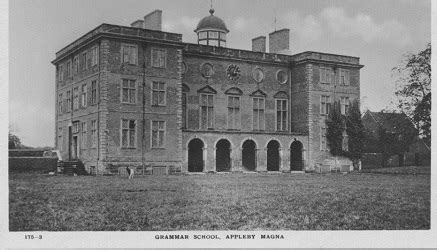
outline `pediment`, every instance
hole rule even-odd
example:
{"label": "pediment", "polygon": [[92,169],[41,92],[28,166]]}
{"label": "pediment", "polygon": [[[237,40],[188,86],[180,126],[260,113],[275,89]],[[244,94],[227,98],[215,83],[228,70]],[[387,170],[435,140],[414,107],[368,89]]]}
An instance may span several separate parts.
{"label": "pediment", "polygon": [[236,87],[232,87],[230,88],[224,92],[225,94],[230,95],[242,95],[243,93],[244,92],[240,89]]}
{"label": "pediment", "polygon": [[289,97],[287,93],[283,91],[281,91],[277,92],[273,97],[275,98],[282,99],[288,99]]}
{"label": "pediment", "polygon": [[208,85],[202,88],[197,91],[199,93],[217,94],[217,91]]}
{"label": "pediment", "polygon": [[265,97],[268,95],[261,90],[259,89],[250,94],[250,96],[255,97]]}

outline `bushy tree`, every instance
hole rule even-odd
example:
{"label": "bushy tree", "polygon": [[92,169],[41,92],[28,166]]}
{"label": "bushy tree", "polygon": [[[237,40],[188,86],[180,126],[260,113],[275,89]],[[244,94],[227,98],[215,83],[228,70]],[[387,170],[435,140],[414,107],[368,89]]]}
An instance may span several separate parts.
{"label": "bushy tree", "polygon": [[411,126],[405,126],[405,123],[398,121],[392,121],[395,128],[396,126],[396,131],[387,131],[383,126],[379,127],[378,132],[378,138],[377,142],[379,150],[383,155],[383,166],[386,166],[390,157],[393,155],[398,155],[400,163],[398,164],[403,165],[403,157],[404,153],[409,151],[409,148],[414,139],[417,135],[417,130]]}
{"label": "bushy tree", "polygon": [[356,164],[361,158],[365,137],[364,126],[362,122],[360,109],[360,105],[358,100],[354,100],[351,104],[346,117],[346,130],[348,137],[348,157]]}
{"label": "bushy tree", "polygon": [[431,45],[429,42],[425,49],[415,54],[411,53],[404,55],[399,66],[394,67],[393,71],[396,77],[397,89],[396,94],[398,102],[398,108],[413,120],[414,123],[419,132],[429,146],[430,145],[431,131],[431,49]]}
{"label": "bushy tree", "polygon": [[343,154],[342,146],[343,138],[343,133],[345,126],[344,117],[341,113],[340,107],[340,103],[337,101],[333,103],[333,107],[330,111],[326,123],[327,127],[326,131],[326,135],[327,143],[329,147],[330,151],[334,156],[338,156]]}
{"label": "bushy tree", "polygon": [[9,136],[8,148],[10,149],[14,149],[19,148],[19,147],[21,144],[20,138],[14,134],[10,132],[9,131],[9,135],[8,138]]}

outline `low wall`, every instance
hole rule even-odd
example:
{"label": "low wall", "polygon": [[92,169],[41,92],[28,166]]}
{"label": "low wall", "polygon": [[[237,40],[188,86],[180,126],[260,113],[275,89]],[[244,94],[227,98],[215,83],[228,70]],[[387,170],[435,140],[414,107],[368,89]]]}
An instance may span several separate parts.
{"label": "low wall", "polygon": [[405,153],[404,156],[404,166],[411,166],[416,165],[415,158],[415,154],[413,153]]}
{"label": "low wall", "polygon": [[429,152],[425,152],[427,153],[416,153],[415,155],[415,159],[416,165],[421,166],[430,166],[431,164],[431,153]]}
{"label": "low wall", "polygon": [[9,157],[9,172],[13,172],[17,173],[22,172],[43,172],[47,173],[52,171],[56,171],[57,164],[58,160],[58,158],[52,157]]}
{"label": "low wall", "polygon": [[[404,153],[403,158],[403,166],[429,166],[431,157],[430,154],[424,153]],[[381,168],[383,167],[382,161],[383,157],[381,153],[363,153],[361,159],[362,165],[362,169]],[[392,155],[387,162],[387,167],[398,167],[400,163],[398,155]]]}
{"label": "low wall", "polygon": [[362,169],[381,168],[382,166],[382,154],[380,153],[364,153],[363,155],[362,153],[361,159]]}
{"label": "low wall", "polygon": [[44,152],[44,150],[26,149],[10,149],[9,152],[9,157],[42,157]]}

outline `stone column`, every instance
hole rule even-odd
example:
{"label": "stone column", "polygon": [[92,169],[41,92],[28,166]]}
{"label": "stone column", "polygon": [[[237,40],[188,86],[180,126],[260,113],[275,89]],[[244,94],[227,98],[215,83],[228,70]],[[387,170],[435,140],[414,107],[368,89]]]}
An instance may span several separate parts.
{"label": "stone column", "polygon": [[241,156],[242,152],[242,149],[237,147],[231,151],[231,158],[232,166],[231,171],[242,171],[242,160]]}
{"label": "stone column", "polygon": [[290,150],[287,150],[287,148],[283,149],[282,147],[280,150],[280,160],[281,158],[280,168],[279,170],[283,172],[290,171]]}
{"label": "stone column", "polygon": [[204,156],[203,154],[204,160],[204,168],[205,172],[214,171],[215,171],[215,148],[211,147],[207,148],[208,147],[204,147],[203,150]]}
{"label": "stone column", "polygon": [[181,171],[184,173],[188,172],[188,145],[187,147],[183,146],[182,149],[183,153],[185,156],[182,160]]}
{"label": "stone column", "polygon": [[257,171],[259,172],[263,172],[267,171],[267,148],[260,148],[262,149],[257,149],[257,161],[258,159],[257,166]]}

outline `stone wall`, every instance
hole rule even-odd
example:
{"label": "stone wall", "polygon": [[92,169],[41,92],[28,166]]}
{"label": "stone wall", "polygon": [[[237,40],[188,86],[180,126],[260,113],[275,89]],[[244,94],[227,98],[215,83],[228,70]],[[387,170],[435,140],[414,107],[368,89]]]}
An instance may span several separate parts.
{"label": "stone wall", "polygon": [[[207,86],[209,86],[217,92],[214,96],[214,109],[215,115],[214,130],[225,131],[228,129],[227,121],[228,111],[228,95],[224,93],[231,88],[237,88],[243,92],[240,98],[241,128],[240,131],[253,131],[252,126],[252,118],[253,106],[251,94],[259,90],[266,94],[265,101],[265,132],[276,132],[275,121],[275,100],[274,95],[281,91],[290,97],[290,79],[284,84],[280,84],[276,79],[276,75],[279,70],[283,70],[289,76],[289,71],[286,65],[276,64],[265,64],[261,62],[257,62],[234,60],[221,58],[201,57],[190,55],[184,55],[183,60],[187,67],[187,71],[183,76],[182,82],[187,85],[189,89],[187,94],[188,98],[188,124],[187,129],[199,130],[199,95],[198,91]],[[229,79],[227,75],[227,69],[230,64],[234,64],[239,66],[241,71],[240,77],[236,80]],[[204,63],[210,63],[214,69],[214,73],[211,78],[203,78],[200,71]],[[253,71],[258,68],[264,72],[264,79],[259,83],[252,78]]]}
{"label": "stone wall", "polygon": [[[309,104],[310,102],[309,114],[310,144],[309,148],[310,154],[310,166],[314,166],[321,163],[327,159],[333,159],[328,150],[321,151],[321,128],[326,126],[327,115],[321,114],[320,109],[322,95],[328,95],[331,99],[331,104],[335,101],[339,101],[341,97],[348,97],[350,102],[357,99],[359,100],[360,89],[359,74],[359,69],[352,67],[340,66],[336,67],[322,64],[307,64],[307,73],[310,77],[308,82],[309,88]],[[328,67],[332,69],[334,81],[329,84],[321,83],[320,78],[320,66]],[[350,86],[339,85],[339,68],[350,70]]]}

